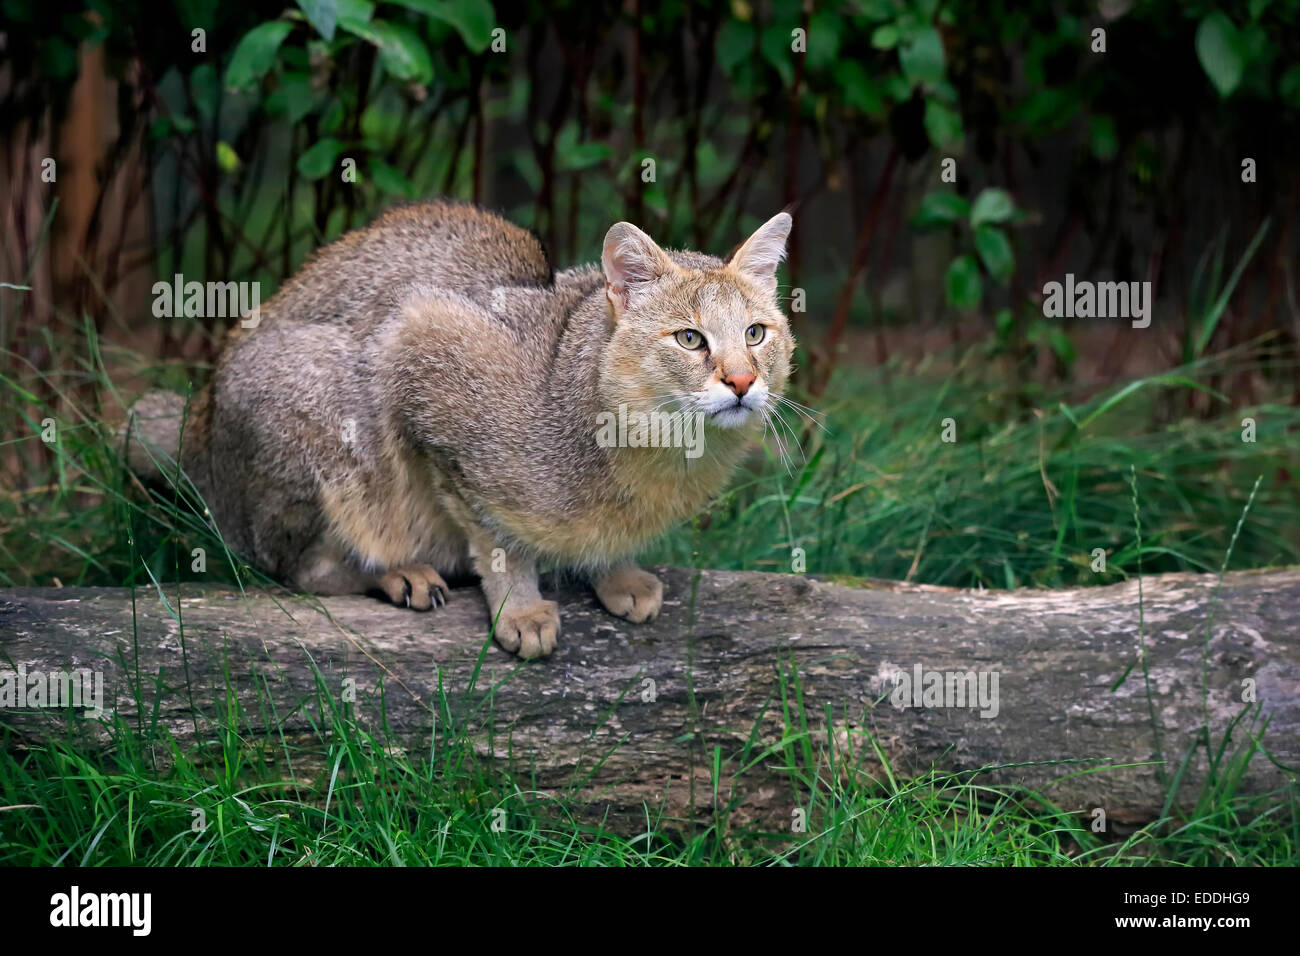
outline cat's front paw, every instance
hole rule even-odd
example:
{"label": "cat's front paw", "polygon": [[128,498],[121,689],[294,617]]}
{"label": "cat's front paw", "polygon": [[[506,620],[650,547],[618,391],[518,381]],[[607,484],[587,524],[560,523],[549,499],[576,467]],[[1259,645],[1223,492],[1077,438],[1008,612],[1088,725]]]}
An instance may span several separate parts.
{"label": "cat's front paw", "polygon": [[525,660],[551,655],[555,648],[560,627],[557,603],[553,601],[540,601],[532,604],[513,608],[507,606],[503,608],[496,623],[494,635],[497,641],[506,651],[517,654]]}
{"label": "cat's front paw", "polygon": [[418,564],[392,570],[380,576],[375,584],[393,604],[424,611],[446,605],[449,589],[444,579],[431,565]]}
{"label": "cat's front paw", "polygon": [[640,623],[655,619],[661,608],[663,597],[663,585],[655,575],[635,567],[615,569],[595,579],[592,583],[597,596],[607,611],[616,616],[624,618],[634,623]]}

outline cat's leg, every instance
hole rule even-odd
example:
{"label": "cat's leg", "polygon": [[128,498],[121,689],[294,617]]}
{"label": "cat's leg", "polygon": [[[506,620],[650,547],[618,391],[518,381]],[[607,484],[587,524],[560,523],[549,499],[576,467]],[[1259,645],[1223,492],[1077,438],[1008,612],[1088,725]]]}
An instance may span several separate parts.
{"label": "cat's leg", "polygon": [[482,528],[474,528],[468,532],[470,558],[475,571],[481,577],[481,588],[487,603],[490,617],[495,626],[494,637],[503,649],[526,659],[548,656],[554,651],[560,628],[557,602],[542,599],[538,586],[538,575],[535,561],[529,556],[504,547]]}
{"label": "cat's leg", "polygon": [[346,560],[342,549],[326,536],[320,536],[302,552],[293,568],[286,576],[295,588],[310,594],[325,595],[363,594],[375,586],[375,576],[354,567]]}
{"label": "cat's leg", "polygon": [[641,569],[631,562],[623,562],[592,578],[593,589],[604,607],[612,614],[635,623],[645,622],[654,619],[661,609],[663,597],[663,585],[656,576]]}
{"label": "cat's leg", "polygon": [[413,564],[381,572],[366,572],[356,568],[346,559],[343,549],[326,537],[321,537],[303,552],[290,578],[295,587],[306,592],[321,595],[358,594],[380,591],[394,604],[419,610],[429,610],[446,604],[449,588],[437,570],[428,564]]}

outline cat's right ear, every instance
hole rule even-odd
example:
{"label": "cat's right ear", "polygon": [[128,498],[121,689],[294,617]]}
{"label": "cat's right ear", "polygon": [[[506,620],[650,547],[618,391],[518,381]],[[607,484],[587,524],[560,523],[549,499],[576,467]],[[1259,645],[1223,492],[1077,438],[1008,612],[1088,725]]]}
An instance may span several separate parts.
{"label": "cat's right ear", "polygon": [[786,254],[786,243],[792,227],[792,219],[789,213],[783,211],[772,217],[727,258],[728,267],[744,275],[770,293],[775,293],[777,286],[776,271],[779,264]]}
{"label": "cat's right ear", "polygon": [[618,222],[609,229],[603,243],[602,264],[606,282],[606,294],[616,322],[630,305],[635,295],[651,283],[676,268],[669,257],[647,234],[628,222]]}

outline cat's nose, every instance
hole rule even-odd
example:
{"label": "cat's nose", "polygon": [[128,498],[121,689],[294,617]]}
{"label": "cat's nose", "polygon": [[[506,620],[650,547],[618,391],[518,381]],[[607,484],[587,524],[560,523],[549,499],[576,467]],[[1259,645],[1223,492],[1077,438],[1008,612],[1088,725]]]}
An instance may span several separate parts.
{"label": "cat's nose", "polygon": [[742,373],[733,373],[726,375],[723,379],[724,383],[739,397],[743,397],[746,394],[756,378],[755,374],[751,372],[744,372]]}

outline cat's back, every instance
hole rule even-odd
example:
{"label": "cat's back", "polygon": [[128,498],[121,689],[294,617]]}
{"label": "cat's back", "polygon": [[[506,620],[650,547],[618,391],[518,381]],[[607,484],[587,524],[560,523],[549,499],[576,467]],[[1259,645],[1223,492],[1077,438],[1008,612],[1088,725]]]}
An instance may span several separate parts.
{"label": "cat's back", "polygon": [[541,241],[532,233],[487,210],[467,203],[447,199],[399,206],[386,211],[359,239],[375,255],[390,261],[396,258],[405,260],[408,267],[420,272],[419,280],[435,285],[443,285],[465,294],[501,286],[551,286],[554,281],[553,269]]}
{"label": "cat's back", "polygon": [[348,233],[316,252],[263,308],[263,322],[329,323],[364,332],[375,326],[411,286],[445,288],[490,307],[494,291],[504,287],[550,287],[554,279],[551,264],[539,239],[530,232],[474,205],[446,199],[400,205],[387,210],[368,226]]}

